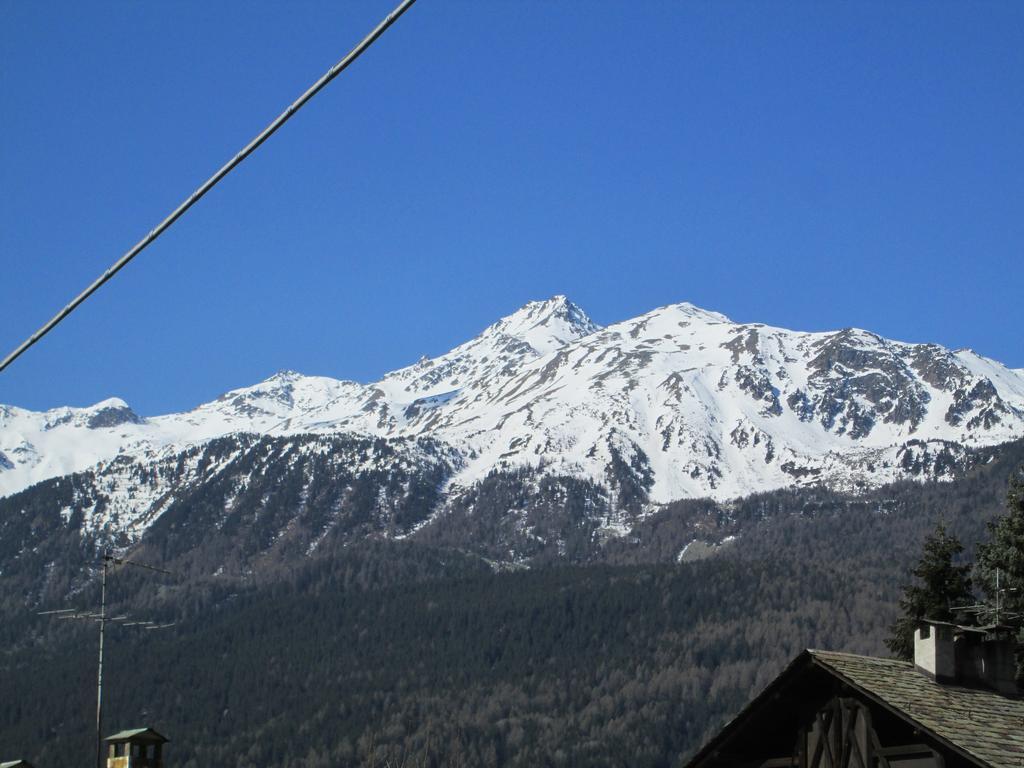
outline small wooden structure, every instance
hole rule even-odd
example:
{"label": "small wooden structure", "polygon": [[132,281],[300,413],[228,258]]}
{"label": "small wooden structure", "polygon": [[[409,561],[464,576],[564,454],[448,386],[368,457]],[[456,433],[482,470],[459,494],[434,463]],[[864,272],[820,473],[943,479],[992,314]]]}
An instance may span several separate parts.
{"label": "small wooden structure", "polygon": [[120,732],[106,738],[108,749],[107,768],[163,768],[162,746],[169,740],[151,728],[140,728]]}

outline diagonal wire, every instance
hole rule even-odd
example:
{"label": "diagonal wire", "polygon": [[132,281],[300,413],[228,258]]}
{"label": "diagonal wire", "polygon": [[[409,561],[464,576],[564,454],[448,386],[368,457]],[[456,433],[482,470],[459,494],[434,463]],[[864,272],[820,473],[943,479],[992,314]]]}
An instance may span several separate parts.
{"label": "diagonal wire", "polygon": [[158,237],[231,171],[251,154],[333,79],[351,64],[413,4],[416,0],[403,0],[400,4],[342,59],[330,69],[226,164],[204,183],[159,224],[58,313],[0,362],[0,371],[6,369],[10,364],[51,330]]}

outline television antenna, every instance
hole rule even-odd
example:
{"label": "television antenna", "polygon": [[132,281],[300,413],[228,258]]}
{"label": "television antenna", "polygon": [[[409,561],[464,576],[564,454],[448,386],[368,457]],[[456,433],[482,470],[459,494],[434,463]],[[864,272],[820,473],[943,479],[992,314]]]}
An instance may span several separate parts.
{"label": "television antenna", "polygon": [[1012,622],[1017,623],[1024,621],[1024,613],[1008,610],[1006,606],[1006,595],[1019,592],[1020,589],[1001,586],[1002,579],[1000,567],[995,570],[995,587],[994,598],[993,602],[985,601],[970,605],[950,607],[952,612],[962,612],[976,616],[980,620],[992,616],[994,626]]}
{"label": "television antenna", "polygon": [[42,611],[37,614],[50,616],[58,620],[77,620],[98,622],[99,626],[99,643],[97,675],[96,734],[96,768],[103,768],[102,729],[102,696],[105,630],[108,623],[126,627],[140,628],[146,630],[161,630],[173,626],[177,622],[163,623],[134,619],[127,615],[107,616],[106,596],[108,572],[111,568],[122,565],[131,566],[168,575],[173,575],[171,571],[151,565],[115,556],[106,550],[102,556],[101,594],[100,609],[98,613],[73,608]]}

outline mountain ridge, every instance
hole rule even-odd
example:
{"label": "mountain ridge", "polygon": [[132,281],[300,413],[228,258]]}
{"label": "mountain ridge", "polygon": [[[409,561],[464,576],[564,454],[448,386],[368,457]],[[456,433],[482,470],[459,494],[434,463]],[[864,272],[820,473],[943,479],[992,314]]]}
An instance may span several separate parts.
{"label": "mountain ridge", "polygon": [[0,495],[9,495],[45,479],[105,465],[121,456],[143,465],[164,460],[214,439],[236,434],[284,436],[350,434],[389,440],[426,437],[449,446],[454,457],[446,488],[469,488],[492,472],[524,467],[604,483],[617,461],[631,467],[652,504],[702,496],[723,499],[790,485],[820,484],[851,489],[876,486],[918,472],[941,478],[945,453],[1012,440],[1024,434],[1024,374],[970,351],[893,341],[862,329],[802,333],[759,323],[735,323],[723,315],[682,301],[602,328],[564,295],[529,303],[441,356],[422,359],[368,384],[281,371],[254,385],[235,389],[184,413],[141,418],[115,397],[85,408],[59,408],[39,413],[0,405]]}

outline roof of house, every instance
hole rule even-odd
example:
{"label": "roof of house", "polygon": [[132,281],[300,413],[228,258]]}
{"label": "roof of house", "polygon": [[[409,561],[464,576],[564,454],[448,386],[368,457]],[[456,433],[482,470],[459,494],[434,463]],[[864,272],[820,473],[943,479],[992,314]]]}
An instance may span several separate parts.
{"label": "roof of house", "polygon": [[164,743],[170,740],[150,728],[140,728],[122,731],[113,735],[106,737],[105,741],[111,742],[124,741],[143,741]]}
{"label": "roof of house", "polygon": [[1024,760],[1024,699],[1012,697],[986,690],[936,683],[918,671],[908,662],[834,652],[808,651],[815,661],[894,712],[912,720],[917,725],[953,748],[996,768],[1018,768]]}
{"label": "roof of house", "polygon": [[757,717],[776,706],[777,692],[792,681],[813,677],[813,669],[821,670],[951,750],[978,765],[994,768],[1019,768],[1024,762],[1024,698],[1007,696],[993,691],[937,683],[915,669],[913,663],[845,653],[808,650],[796,657],[790,665],[694,756],[687,765],[698,765]]}

